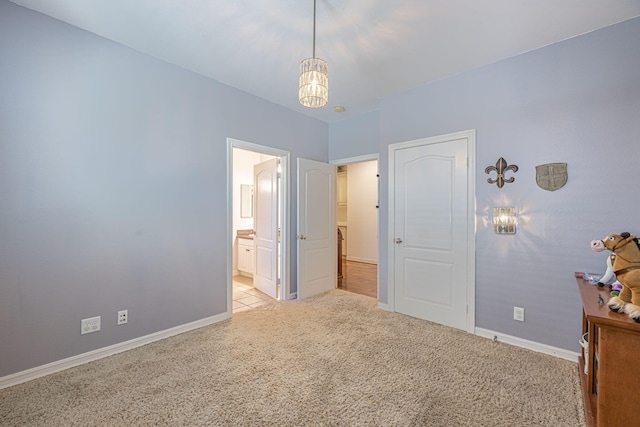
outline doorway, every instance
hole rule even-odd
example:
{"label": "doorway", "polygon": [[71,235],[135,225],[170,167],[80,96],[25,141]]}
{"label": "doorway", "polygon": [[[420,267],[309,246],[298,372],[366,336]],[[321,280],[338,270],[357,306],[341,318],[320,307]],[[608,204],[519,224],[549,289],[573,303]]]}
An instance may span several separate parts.
{"label": "doorway", "polygon": [[228,138],[228,182],[227,297],[227,312],[232,313],[275,303],[280,300],[289,299],[289,249],[288,245],[289,227],[288,193],[289,185],[289,153],[284,151],[239,140]]}
{"label": "doorway", "polygon": [[339,246],[339,264],[338,287],[344,290],[378,298],[378,220],[379,198],[378,154],[357,157],[335,160],[330,163],[337,165],[337,199],[336,208],[337,226],[340,241]]}
{"label": "doorway", "polygon": [[389,300],[391,310],[471,332],[475,325],[475,131],[467,131],[389,145]]}

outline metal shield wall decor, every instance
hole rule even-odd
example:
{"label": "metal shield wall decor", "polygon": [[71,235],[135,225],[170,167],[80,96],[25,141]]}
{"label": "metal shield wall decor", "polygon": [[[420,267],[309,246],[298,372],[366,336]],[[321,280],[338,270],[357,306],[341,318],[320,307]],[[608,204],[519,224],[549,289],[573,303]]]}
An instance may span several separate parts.
{"label": "metal shield wall decor", "polygon": [[536,166],[536,181],[538,186],[544,190],[553,191],[557,190],[565,185],[568,179],[567,168],[567,163],[550,163]]}

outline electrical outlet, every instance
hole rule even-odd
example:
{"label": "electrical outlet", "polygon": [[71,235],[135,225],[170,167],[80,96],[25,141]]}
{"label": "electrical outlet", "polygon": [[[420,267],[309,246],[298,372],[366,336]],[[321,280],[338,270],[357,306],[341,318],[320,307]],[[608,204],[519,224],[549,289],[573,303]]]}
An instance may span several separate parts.
{"label": "electrical outlet", "polygon": [[87,334],[100,331],[101,327],[101,316],[91,318],[83,319],[81,321],[81,335]]}
{"label": "electrical outlet", "polygon": [[513,316],[514,320],[520,321],[524,322],[524,308],[518,307],[514,307],[514,312]]}
{"label": "electrical outlet", "polygon": [[117,324],[118,325],[122,325],[127,323],[128,321],[128,310],[120,310],[122,311],[118,311]]}

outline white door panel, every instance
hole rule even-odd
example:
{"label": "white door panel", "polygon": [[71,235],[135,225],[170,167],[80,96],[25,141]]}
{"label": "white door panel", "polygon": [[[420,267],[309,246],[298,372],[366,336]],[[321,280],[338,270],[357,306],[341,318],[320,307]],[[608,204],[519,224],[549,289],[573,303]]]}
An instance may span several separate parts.
{"label": "white door panel", "polygon": [[335,201],[336,173],[335,166],[306,159],[298,158],[298,298],[303,299],[335,288],[337,283],[337,233],[335,217]]}
{"label": "white door panel", "polygon": [[391,150],[390,159],[393,176],[390,180],[392,195],[392,214],[393,222],[390,226],[395,244],[391,256],[393,264],[393,296],[395,311],[462,329],[467,327],[468,283],[468,269],[474,265],[469,260],[469,239],[474,238],[469,232],[468,179],[467,161],[468,153],[468,138],[446,139],[435,142],[417,143],[401,149]]}
{"label": "white door panel", "polygon": [[[330,169],[329,171],[320,169],[314,170],[312,169],[305,172],[305,183],[304,188],[307,196],[305,206],[306,214],[303,219],[303,223],[301,228],[308,240],[323,240],[332,239],[334,234],[333,226],[327,220],[328,211],[327,207],[329,206],[333,209],[332,201],[333,193],[333,189],[332,184],[334,177]],[[331,169],[336,167],[328,165]]]}
{"label": "white door panel", "polygon": [[[452,199],[451,174],[454,169],[453,158],[425,155],[415,160],[406,161],[404,157],[414,155],[413,151],[402,153],[401,160],[407,162],[402,169],[405,185],[403,198],[405,205],[403,212],[405,216],[403,223],[406,229],[406,245],[410,247],[446,250],[450,251],[452,247],[451,238],[451,221],[453,209]],[[426,183],[437,183],[438,191],[427,191]],[[407,215],[413,216],[409,219]]]}
{"label": "white door panel", "polygon": [[[419,303],[426,303],[437,304],[443,306],[451,306],[452,302],[451,287],[444,287],[440,284],[452,282],[452,265],[449,263],[442,263],[427,261],[420,259],[415,259],[405,258],[403,272],[405,281],[403,289],[403,299],[409,299]],[[424,279],[428,277],[429,281]]]}
{"label": "white door panel", "polygon": [[254,166],[254,227],[255,263],[254,286],[261,291],[274,298],[278,298],[278,279],[277,275],[278,249],[278,157]]}

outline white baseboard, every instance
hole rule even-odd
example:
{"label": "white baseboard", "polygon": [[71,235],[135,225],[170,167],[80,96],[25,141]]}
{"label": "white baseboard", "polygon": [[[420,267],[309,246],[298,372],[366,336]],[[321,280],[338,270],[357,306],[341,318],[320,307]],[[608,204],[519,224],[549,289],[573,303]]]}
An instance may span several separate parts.
{"label": "white baseboard", "polygon": [[350,261],[364,263],[377,265],[378,264],[377,260],[373,259],[360,258],[356,257],[348,256],[347,254],[346,259],[348,261]]}
{"label": "white baseboard", "polygon": [[498,341],[537,352],[553,356],[574,362],[578,362],[579,353],[563,349],[532,341],[527,340],[520,338],[481,328],[475,328],[475,335],[491,339],[497,339]]}
{"label": "white baseboard", "polygon": [[210,317],[172,328],[99,349],[47,364],[9,375],[0,378],[0,389],[6,388],[73,367],[103,358],[154,342],[159,340],[183,333],[219,322],[227,319],[231,317],[231,313],[224,313]]}
{"label": "white baseboard", "polygon": [[[231,317],[230,312],[221,314],[151,334],[131,340],[85,353],[13,374],[0,378],[0,389],[5,388],[22,383],[76,366],[106,357],[173,336],[226,320]],[[490,339],[496,339],[501,342],[560,358],[574,362],[578,361],[579,353],[566,350],[481,328],[475,328],[475,335]],[[378,302],[378,308],[389,312],[388,304]]]}
{"label": "white baseboard", "polygon": [[388,304],[383,303],[379,302],[378,303],[378,308],[385,311],[390,311]]}

